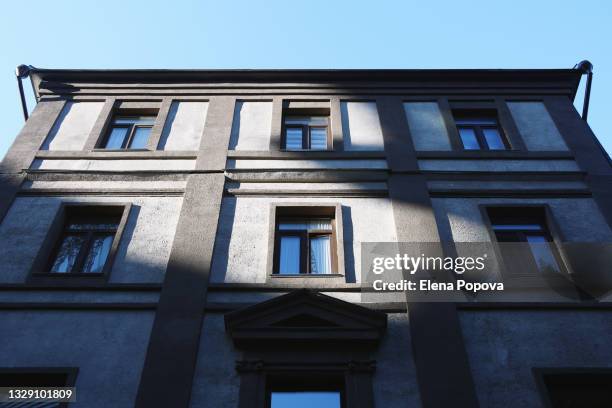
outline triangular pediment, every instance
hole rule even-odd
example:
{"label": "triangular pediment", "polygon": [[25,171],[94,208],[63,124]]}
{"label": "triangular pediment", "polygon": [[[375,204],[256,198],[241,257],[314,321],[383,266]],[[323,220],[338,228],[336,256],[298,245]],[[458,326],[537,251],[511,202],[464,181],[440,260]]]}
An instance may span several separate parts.
{"label": "triangular pediment", "polygon": [[369,309],[309,290],[303,289],[226,314],[225,319],[226,329],[238,347],[265,345],[297,343],[320,344],[342,343],[346,345],[352,343],[377,343],[382,336],[386,327],[386,314]]}

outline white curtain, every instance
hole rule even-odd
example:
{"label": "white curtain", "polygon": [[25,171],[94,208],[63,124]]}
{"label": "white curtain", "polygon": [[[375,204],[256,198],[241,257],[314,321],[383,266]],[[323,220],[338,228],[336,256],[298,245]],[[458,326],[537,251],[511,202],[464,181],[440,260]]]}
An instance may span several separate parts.
{"label": "white curtain", "polygon": [[281,237],[280,246],[280,257],[279,274],[300,274],[300,237],[294,236],[285,236]]}
{"label": "white curtain", "polygon": [[330,238],[329,236],[328,236],[317,236],[310,239],[310,254],[311,274],[328,274],[332,273],[331,268]]}

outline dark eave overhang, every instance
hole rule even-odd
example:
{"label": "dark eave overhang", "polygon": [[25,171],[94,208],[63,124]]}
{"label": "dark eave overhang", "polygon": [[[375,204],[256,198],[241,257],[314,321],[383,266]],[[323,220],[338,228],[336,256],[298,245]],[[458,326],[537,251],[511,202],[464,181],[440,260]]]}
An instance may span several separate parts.
{"label": "dark eave overhang", "polygon": [[120,70],[76,69],[50,69],[32,68],[31,76],[37,97],[42,83],[115,83],[119,84],[196,83],[321,83],[337,84],[359,82],[428,83],[520,83],[527,84],[564,83],[572,90],[571,97],[575,97],[582,72],[576,69],[364,69],[315,69],[311,70],[295,69],[233,69],[199,70],[142,69]]}

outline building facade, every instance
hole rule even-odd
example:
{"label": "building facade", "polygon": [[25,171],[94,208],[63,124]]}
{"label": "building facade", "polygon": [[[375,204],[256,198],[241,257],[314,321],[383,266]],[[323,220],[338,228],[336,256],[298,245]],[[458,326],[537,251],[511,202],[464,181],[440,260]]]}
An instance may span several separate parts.
{"label": "building facade", "polygon": [[[38,103],[1,164],[0,231],[0,385],[76,386],[76,407],[267,407],[279,393],[336,393],[342,407],[545,407],[570,401],[578,406],[604,406],[612,379],[612,311],[606,297],[612,275],[606,255],[612,240],[612,171],[608,156],[572,104],[582,73],[577,70],[345,70],[115,71],[34,69],[30,74]],[[434,243],[444,253],[457,253],[456,243],[541,243],[577,297],[538,292],[528,301],[507,298],[481,302],[468,296],[451,302],[426,302],[364,294],[363,243]],[[512,253],[498,248],[499,271],[485,280],[505,280]],[[533,245],[524,259],[535,277],[539,266]]]}

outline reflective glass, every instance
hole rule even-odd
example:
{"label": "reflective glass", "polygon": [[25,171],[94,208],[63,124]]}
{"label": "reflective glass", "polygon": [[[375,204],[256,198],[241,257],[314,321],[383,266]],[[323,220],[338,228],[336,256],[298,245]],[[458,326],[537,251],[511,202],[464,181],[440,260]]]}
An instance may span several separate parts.
{"label": "reflective glass", "polygon": [[51,268],[51,272],[58,273],[69,273],[72,269],[78,256],[84,241],[84,237],[81,235],[66,235],[64,238],[60,246],[55,259]]}
{"label": "reflective glass", "polygon": [[130,144],[129,148],[134,149],[142,149],[146,148],[151,130],[151,127],[136,127],[133,134]]}
{"label": "reflective glass", "polygon": [[325,116],[306,116],[302,117],[298,116],[286,116],[284,122],[287,125],[297,125],[320,126],[326,126],[328,123],[328,118]]}
{"label": "reflective glass", "polygon": [[286,128],[286,139],[285,144],[286,144],[285,148],[288,150],[302,150],[302,141],[303,137],[302,132],[302,128]]}
{"label": "reflective glass", "polygon": [[341,408],[341,398],[339,392],[319,391],[310,391],[306,392],[271,392],[271,408]]}
{"label": "reflective glass", "polygon": [[506,231],[542,231],[543,229],[540,224],[496,224],[492,225],[493,230]]}
{"label": "reflective glass", "polygon": [[106,149],[121,149],[123,145],[124,141],[128,134],[129,128],[125,127],[116,127],[112,128],[109,136],[105,146]]}
{"label": "reflective glass", "polygon": [[560,272],[559,266],[550,247],[546,237],[539,235],[527,235],[526,238],[532,252],[532,254],[540,271],[545,272]]}
{"label": "reflective glass", "polygon": [[327,150],[327,139],[328,137],[327,132],[327,128],[311,128],[310,133],[310,146],[311,150]]}
{"label": "reflective glass", "polygon": [[101,273],[110,251],[114,236],[111,234],[107,234],[94,237],[83,267],[83,272],[88,273]]}
{"label": "reflective glass", "polygon": [[487,145],[490,150],[504,150],[507,148],[504,144],[501,136],[498,129],[494,129],[488,128],[490,129],[482,129],[483,134],[485,138]]}
{"label": "reflective glass", "polygon": [[149,125],[153,125],[155,121],[155,117],[151,116],[135,116],[131,117],[116,117],[112,123],[119,124],[125,124],[129,125],[130,124]]}
{"label": "reflective glass", "polygon": [[465,150],[479,150],[480,148],[474,129],[468,128],[459,128],[459,133]]}

